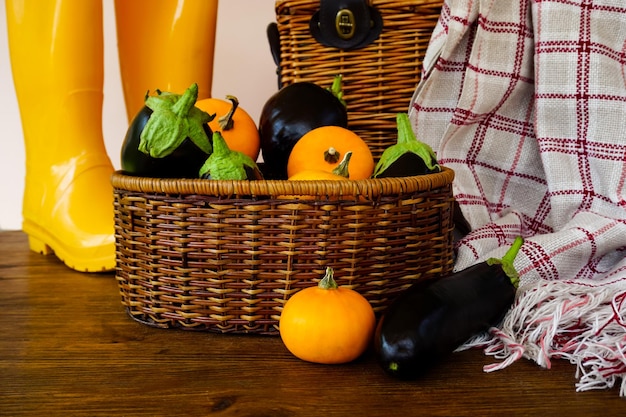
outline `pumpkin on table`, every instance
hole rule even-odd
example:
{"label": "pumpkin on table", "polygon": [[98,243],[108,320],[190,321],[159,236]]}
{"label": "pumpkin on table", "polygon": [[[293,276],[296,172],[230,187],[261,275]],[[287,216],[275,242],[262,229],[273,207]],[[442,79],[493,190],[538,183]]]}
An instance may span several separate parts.
{"label": "pumpkin on table", "polygon": [[279,330],[282,341],[292,354],[305,361],[324,364],[339,364],[353,361],[363,354],[372,341],[376,320],[373,309],[365,297],[356,291],[346,287],[339,287],[333,277],[333,269],[327,266],[325,275],[317,286],[305,288],[296,293],[285,303],[279,322]]}

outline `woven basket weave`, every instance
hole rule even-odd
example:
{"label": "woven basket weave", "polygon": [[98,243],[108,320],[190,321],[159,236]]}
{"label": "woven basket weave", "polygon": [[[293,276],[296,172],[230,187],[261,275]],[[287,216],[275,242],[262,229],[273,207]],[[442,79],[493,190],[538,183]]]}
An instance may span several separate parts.
{"label": "woven basket weave", "polygon": [[378,313],[400,292],[416,280],[449,273],[453,265],[452,242],[453,217],[452,170],[445,169],[440,173],[416,177],[338,181],[235,181],[160,179],[133,177],[117,172],[112,175],[115,198],[115,231],[117,251],[116,275],[123,303],[132,318],[152,326],[235,333],[277,334],[277,324],[284,302],[298,290],[314,285],[323,275],[326,266],[333,267],[338,285],[347,285],[364,295]]}
{"label": "woven basket weave", "polygon": [[280,76],[283,85],[306,80],[325,87],[330,86],[335,75],[342,74],[344,97],[347,103],[349,127],[361,136],[369,145],[376,160],[385,149],[396,142],[396,113],[407,111],[413,93],[419,81],[423,58],[442,6],[442,0],[414,0],[408,1],[370,0],[369,4],[379,11],[383,19],[383,29],[378,39],[364,48],[347,51],[321,45],[310,35],[309,20],[319,8],[319,0],[277,0],[275,4],[277,23],[280,39]]}

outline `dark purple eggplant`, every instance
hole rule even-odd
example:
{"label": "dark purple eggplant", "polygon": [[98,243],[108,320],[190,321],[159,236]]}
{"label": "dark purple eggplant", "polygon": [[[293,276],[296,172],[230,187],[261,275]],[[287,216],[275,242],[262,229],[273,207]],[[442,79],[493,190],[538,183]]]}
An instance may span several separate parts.
{"label": "dark purple eggplant", "polygon": [[375,167],[372,177],[376,178],[391,177],[402,177],[428,174],[440,171],[440,167],[437,162],[436,155],[430,146],[425,143],[418,140],[413,132],[408,115],[405,113],[399,113],[396,117],[398,134],[397,143],[389,147],[384,151]]}
{"label": "dark purple eggplant", "polygon": [[146,104],[133,119],[127,131],[121,150],[121,168],[127,175],[167,178],[198,178],[200,169],[212,151],[211,138],[212,132],[208,124],[215,116],[202,111],[194,106],[197,98],[197,85],[193,84],[182,96],[160,91],[158,95],[146,97]]}
{"label": "dark purple eggplant", "polygon": [[389,178],[422,175],[434,172],[428,168],[422,157],[414,153],[404,153],[396,159],[383,171],[375,175],[376,178]]}
{"label": "dark purple eggplant", "polygon": [[401,379],[415,379],[422,375],[446,358],[463,343],[478,333],[498,324],[514,302],[519,277],[513,266],[513,262],[523,242],[522,238],[518,237],[502,259],[490,259],[441,278],[418,281],[394,300],[383,313],[376,329],[374,343],[377,359],[387,373]]}
{"label": "dark purple eggplant", "polygon": [[346,107],[341,98],[341,77],[337,75],[331,88],[327,89],[310,82],[298,82],[285,86],[269,98],[262,109],[259,122],[259,131],[263,161],[263,171],[266,179],[287,179],[287,162],[294,145],[304,134],[317,127],[332,125],[347,127],[348,122]]}

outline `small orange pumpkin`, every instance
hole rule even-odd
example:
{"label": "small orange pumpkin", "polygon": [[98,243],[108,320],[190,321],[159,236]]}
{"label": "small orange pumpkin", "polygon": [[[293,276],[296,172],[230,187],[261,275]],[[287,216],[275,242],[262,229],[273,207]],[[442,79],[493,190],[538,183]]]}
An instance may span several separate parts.
{"label": "small orange pumpkin", "polygon": [[216,114],[216,117],[208,124],[213,132],[219,131],[231,150],[241,152],[250,157],[253,161],[257,161],[260,151],[260,138],[257,126],[255,122],[247,112],[239,106],[239,100],[234,96],[228,95],[226,100],[214,98],[209,98],[198,100],[194,106],[210,114]]}
{"label": "small orange pumpkin", "polygon": [[[351,159],[352,151],[345,154],[341,163],[330,172],[321,170],[309,170],[299,171],[287,179],[290,181],[325,181],[323,180],[337,181],[348,180],[348,175],[349,163]],[[303,200],[312,200],[317,198],[319,196],[307,195],[300,195],[296,196],[278,196],[282,199],[290,199],[297,198]],[[335,200],[336,196],[329,199]]]}
{"label": "small orange pumpkin", "polygon": [[305,171],[302,171],[295,174],[287,179],[290,181],[317,180],[346,180],[346,177],[329,172],[320,170],[309,170]]}
{"label": "small orange pumpkin", "polygon": [[317,286],[305,288],[291,296],[284,305],[279,322],[279,333],[284,344],[293,355],[305,361],[326,364],[338,364],[353,361],[363,354],[371,342],[376,322],[374,311],[369,302],[360,293],[346,287],[339,287],[333,277],[333,269],[328,267],[324,276]]}
{"label": "small orange pumpkin", "polygon": [[373,156],[367,143],[358,135],[349,129],[337,126],[322,126],[308,132],[299,139],[294,146],[289,156],[287,170],[288,177],[292,177],[296,172],[311,170],[331,171],[340,164],[341,160],[348,151],[352,151],[352,159],[350,163],[349,179],[367,179],[372,175],[375,165]]}
{"label": "small orange pumpkin", "polygon": [[345,180],[349,179],[349,168],[352,155],[352,151],[348,151],[344,156],[341,162],[331,171],[326,171],[318,169],[304,170],[297,172],[288,178],[290,181],[307,180]]}

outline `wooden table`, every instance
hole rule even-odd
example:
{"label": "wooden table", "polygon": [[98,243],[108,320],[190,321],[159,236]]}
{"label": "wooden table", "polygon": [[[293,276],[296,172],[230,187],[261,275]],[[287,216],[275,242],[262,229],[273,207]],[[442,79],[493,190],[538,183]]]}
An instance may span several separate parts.
{"label": "wooden table", "polygon": [[575,391],[575,367],[566,362],[557,361],[551,370],[545,370],[530,361],[522,360],[501,371],[484,374],[482,366],[493,361],[478,350],[457,353],[435,372],[418,381],[406,382],[395,380],[383,373],[370,351],[355,363],[337,366],[318,365],[298,360],[285,349],[279,337],[242,335],[238,336],[152,328],[129,319],[122,306],[113,274],[88,274],[72,271],[52,256],[45,257],[28,251],[26,236],[21,232],[1,232],[0,240],[0,416],[32,415],[37,416],[204,416],[208,415],[259,416],[501,416],[626,416],[626,399],[619,397],[617,389],[579,393]]}

